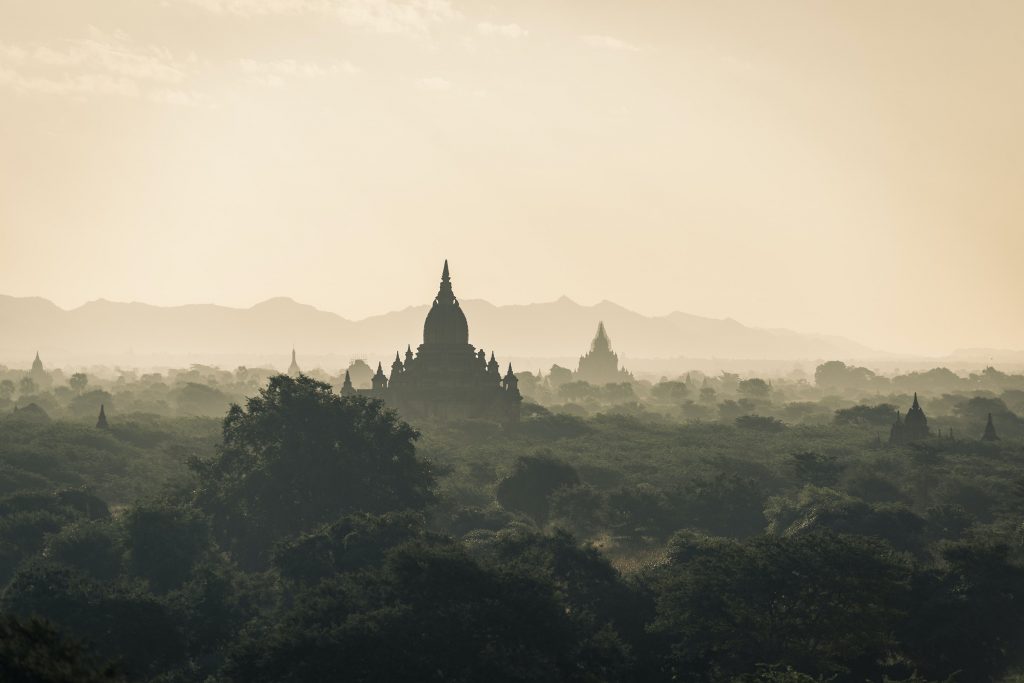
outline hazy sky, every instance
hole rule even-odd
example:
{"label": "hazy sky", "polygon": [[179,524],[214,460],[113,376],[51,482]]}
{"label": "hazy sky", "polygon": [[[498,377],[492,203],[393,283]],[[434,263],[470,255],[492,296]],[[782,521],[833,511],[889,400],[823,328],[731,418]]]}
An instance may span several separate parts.
{"label": "hazy sky", "polygon": [[206,302],[245,306],[284,295],[354,318],[425,302],[433,293],[443,257],[451,259],[457,294],[504,304],[548,301],[564,294],[585,304],[609,299],[649,315],[679,310],[758,325],[843,334],[883,349],[937,353],[961,346],[1024,347],[1024,2],[926,0],[827,2],[592,0],[0,0],[0,294],[45,296],[68,308],[96,298],[167,304]]}

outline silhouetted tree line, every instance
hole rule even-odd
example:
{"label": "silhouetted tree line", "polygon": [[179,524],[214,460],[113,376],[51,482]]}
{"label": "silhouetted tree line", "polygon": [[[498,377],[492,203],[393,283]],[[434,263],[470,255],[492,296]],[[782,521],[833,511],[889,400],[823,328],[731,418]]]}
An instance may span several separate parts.
{"label": "silhouetted tree line", "polygon": [[[999,681],[1024,663],[1024,573],[1021,549],[1024,514],[1024,455],[1019,441],[941,440],[887,449],[873,439],[887,405],[841,407],[827,423],[792,426],[770,416],[686,425],[661,414],[610,412],[583,419],[535,406],[515,429],[472,421],[414,429],[378,402],[342,396],[309,377],[275,376],[249,400],[228,410],[217,436],[201,418],[112,420],[109,431],[67,423],[5,422],[0,444],[0,681],[304,682],[327,680],[506,681]],[[752,401],[776,389],[754,383],[742,391]],[[678,386],[661,390],[664,400],[679,400]]]}

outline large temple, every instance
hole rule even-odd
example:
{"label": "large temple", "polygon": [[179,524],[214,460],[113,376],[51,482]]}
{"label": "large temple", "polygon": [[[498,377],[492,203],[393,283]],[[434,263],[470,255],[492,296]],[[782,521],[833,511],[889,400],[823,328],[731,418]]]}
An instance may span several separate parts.
{"label": "large temple", "polygon": [[508,423],[518,421],[522,399],[511,364],[503,376],[493,351],[488,359],[483,349],[477,350],[468,341],[468,322],[453,291],[447,261],[445,261],[439,289],[424,323],[423,340],[414,354],[410,345],[402,357],[397,351],[388,376],[380,362],[372,381],[372,388],[368,390],[355,390],[347,372],[342,390],[343,395],[359,394],[381,399],[394,408],[406,419],[425,418],[443,419],[480,418]]}
{"label": "large temple", "polygon": [[602,320],[599,324],[589,352],[580,358],[578,368],[575,374],[575,379],[599,386],[614,383],[632,382],[633,378],[629,372],[619,366],[619,360],[617,354],[612,351],[611,344]]}

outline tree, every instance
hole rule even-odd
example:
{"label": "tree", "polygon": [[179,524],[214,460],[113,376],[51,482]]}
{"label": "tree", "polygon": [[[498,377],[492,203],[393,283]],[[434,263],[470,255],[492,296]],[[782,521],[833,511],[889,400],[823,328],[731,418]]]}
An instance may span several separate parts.
{"label": "tree", "polygon": [[591,626],[586,618],[570,609],[554,585],[537,567],[502,566],[476,560],[455,544],[410,542],[391,549],[378,567],[321,581],[260,629],[252,629],[234,650],[221,676],[225,682],[281,683],[335,680],[341,675],[346,681],[492,681],[496,683],[519,681],[581,681],[622,680],[627,656],[614,632]]}
{"label": "tree", "polygon": [[38,389],[36,382],[29,376],[23,376],[19,382],[19,391],[20,395],[25,396],[32,395],[36,393]]}
{"label": "tree", "polygon": [[930,680],[939,680],[955,674],[958,680],[982,681],[999,679],[1007,666],[1019,662],[1020,644],[1024,635],[1024,611],[1019,607],[1024,595],[1024,570],[1011,560],[1008,546],[1000,544],[978,544],[956,543],[941,547],[943,566],[939,569],[922,571],[914,578],[911,603],[915,607],[901,625],[897,634],[919,672]]}
{"label": "tree", "polygon": [[823,455],[809,451],[793,453],[791,459],[791,466],[797,479],[802,483],[807,483],[823,487],[829,487],[835,484],[844,468],[842,464],[838,463],[835,456]]}
{"label": "tree", "polygon": [[98,664],[83,649],[78,643],[65,639],[49,624],[38,618],[19,619],[10,615],[0,617],[0,680],[11,683],[112,683],[122,680],[111,666]]}
{"label": "tree", "polygon": [[548,381],[552,388],[556,389],[562,385],[572,381],[573,377],[572,371],[556,364],[551,366],[548,376]]}
{"label": "tree", "polygon": [[596,398],[599,392],[598,388],[584,381],[572,381],[560,385],[558,392],[560,397],[564,400],[571,401],[579,401],[591,398]]}
{"label": "tree", "polygon": [[854,388],[865,389],[869,387],[876,377],[875,373],[866,368],[847,365],[840,361],[829,361],[818,366],[815,372],[815,382],[818,387],[830,390]]}
{"label": "tree", "polygon": [[305,377],[277,376],[243,407],[233,404],[223,424],[223,437],[217,458],[207,462],[193,460],[190,464],[200,479],[195,501],[212,516],[216,537],[246,565],[266,566],[271,546],[279,539],[304,532],[353,512],[381,513],[393,510],[423,508],[433,497],[434,480],[429,464],[417,458],[414,443],[420,434],[380,402],[362,397],[341,397],[332,393],[330,385]]}
{"label": "tree", "polygon": [[734,420],[737,427],[744,429],[769,433],[776,433],[786,430],[785,424],[779,419],[767,416],[751,415],[741,415]]}
{"label": "tree", "polygon": [[499,483],[497,490],[497,500],[504,508],[521,512],[530,516],[539,523],[544,523],[547,519],[549,511],[549,496],[560,488],[579,485],[579,478],[575,469],[569,464],[554,458],[550,453],[543,451],[531,456],[523,456],[517,459],[512,472]]}
{"label": "tree", "polygon": [[126,541],[129,551],[129,565],[135,574],[148,580],[155,591],[162,592],[178,587],[188,579],[194,566],[209,547],[209,530],[207,520],[195,509],[164,504],[145,504],[132,507],[125,518]]}
{"label": "tree", "polygon": [[14,382],[8,379],[0,381],[0,399],[5,400],[10,400],[13,396],[16,388]]}
{"label": "tree", "polygon": [[688,680],[724,680],[753,672],[758,663],[769,662],[785,663],[813,676],[842,674],[844,680],[880,680],[879,662],[885,659],[893,644],[890,634],[897,621],[908,569],[892,559],[885,546],[867,539],[829,534],[814,534],[785,538],[757,537],[745,542],[704,543],[693,553],[686,553],[684,564],[665,567],[657,598],[657,617],[650,630],[667,641],[666,673],[688,673]]}
{"label": "tree", "polygon": [[112,394],[103,390],[97,389],[86,392],[74,397],[69,404],[69,410],[76,418],[83,419],[95,420],[101,406],[104,406],[106,411],[110,411],[114,409],[114,403]]}
{"label": "tree", "polygon": [[835,411],[834,422],[838,424],[861,424],[887,428],[894,423],[897,406],[886,403],[873,406],[859,405]]}
{"label": "tree", "polygon": [[84,373],[79,372],[72,375],[69,380],[69,386],[78,393],[82,392],[88,384],[88,376]]}
{"label": "tree", "polygon": [[148,680],[154,675],[179,662],[185,653],[179,620],[169,608],[152,596],[135,588],[97,582],[67,566],[37,560],[24,564],[5,589],[0,606],[4,611],[21,616],[39,615],[59,626],[62,632],[91,643],[101,658],[119,661],[133,680]]}
{"label": "tree", "polygon": [[769,395],[771,388],[769,384],[760,378],[753,378],[740,381],[738,385],[738,392],[752,399],[761,399],[765,398]]}
{"label": "tree", "polygon": [[651,388],[651,395],[655,400],[665,403],[680,403],[685,400],[688,394],[688,387],[685,382],[677,381],[662,381]]}
{"label": "tree", "polygon": [[222,415],[229,404],[229,398],[219,390],[201,383],[189,382],[171,392],[178,411],[181,415],[216,416]]}

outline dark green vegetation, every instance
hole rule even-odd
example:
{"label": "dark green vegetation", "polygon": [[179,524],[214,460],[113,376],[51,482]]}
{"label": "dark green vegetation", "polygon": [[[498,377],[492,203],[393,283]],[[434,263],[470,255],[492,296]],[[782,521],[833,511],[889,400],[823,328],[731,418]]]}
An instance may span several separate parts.
{"label": "dark green vegetation", "polygon": [[[302,682],[353,681],[1018,681],[1024,660],[1024,455],[1012,375],[1000,389],[975,386],[921,401],[943,436],[896,448],[883,446],[894,407],[910,406],[901,386],[865,399],[858,388],[735,382],[729,377],[630,387],[641,398],[605,409],[526,406],[524,422],[507,430],[484,421],[422,426],[422,436],[376,402],[343,398],[312,379],[278,377],[222,420],[111,411],[107,430],[54,411],[56,419],[4,418],[0,428],[0,681]],[[990,411],[1002,440],[978,440]],[[713,421],[686,420],[700,405],[715,406]]]}

